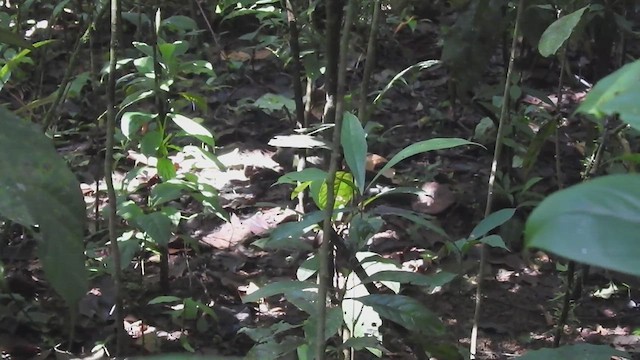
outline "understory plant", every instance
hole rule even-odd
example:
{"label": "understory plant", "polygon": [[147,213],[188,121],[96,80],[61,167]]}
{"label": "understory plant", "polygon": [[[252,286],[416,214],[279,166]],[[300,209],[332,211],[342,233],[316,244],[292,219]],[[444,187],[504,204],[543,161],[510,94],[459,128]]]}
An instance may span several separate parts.
{"label": "understory plant", "polygon": [[[417,188],[398,188],[372,196],[368,190],[380,176],[400,162],[412,156],[426,152],[473,144],[467,140],[452,138],[437,138],[415,143],[401,150],[368,181],[366,177],[365,167],[367,151],[366,133],[357,118],[345,112],[342,135],[342,148],[348,169],[336,172],[335,199],[332,234],[322,234],[320,224],[327,197],[326,172],[318,168],[309,168],[284,175],[276,183],[297,185],[291,197],[307,189],[318,211],[306,213],[299,222],[282,224],[267,238],[254,243],[266,249],[294,249],[307,251],[312,249],[302,239],[306,237],[319,237],[324,241],[330,241],[336,252],[334,260],[343,259],[342,263],[336,262],[334,287],[330,289],[330,305],[327,311],[325,341],[337,336],[341,328],[346,328],[348,335],[327,349],[331,353],[366,349],[378,356],[383,354],[381,325],[386,321],[394,322],[408,330],[414,338],[425,337],[431,340],[419,342],[422,350],[433,356],[448,351],[458,352],[455,346],[438,341],[445,329],[438,318],[418,301],[400,294],[401,284],[410,284],[424,287],[426,293],[450,282],[457,274],[441,271],[427,276],[405,270],[396,262],[368,250],[368,242],[385,224],[385,217],[397,216],[447,237],[446,233],[427,215],[410,210],[388,206],[375,207],[376,201],[385,196],[401,193],[420,194]],[[263,356],[278,357],[295,350],[301,359],[311,359],[315,325],[318,321],[315,309],[317,284],[310,281],[318,269],[318,257],[312,254],[299,267],[296,280],[271,283],[242,298],[245,303],[280,294],[310,317],[301,324],[277,323],[269,329],[247,329],[243,330],[257,342],[248,358]],[[514,209],[504,209],[488,217],[473,230],[468,238],[449,243],[449,250],[461,257],[478,242],[492,246],[506,247],[499,235],[489,235],[490,231],[513,217]],[[305,337],[287,336],[282,338],[278,334],[301,326]]]}

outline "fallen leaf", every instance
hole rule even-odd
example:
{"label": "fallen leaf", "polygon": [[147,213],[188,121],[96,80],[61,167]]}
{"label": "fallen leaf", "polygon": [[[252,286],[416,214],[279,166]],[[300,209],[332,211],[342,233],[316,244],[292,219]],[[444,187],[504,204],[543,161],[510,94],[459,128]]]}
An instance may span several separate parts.
{"label": "fallen leaf", "polygon": [[431,215],[436,215],[442,213],[453,204],[455,203],[455,196],[448,186],[446,185],[435,182],[426,182],[421,188],[423,192],[418,197],[412,204],[412,209],[415,211]]}

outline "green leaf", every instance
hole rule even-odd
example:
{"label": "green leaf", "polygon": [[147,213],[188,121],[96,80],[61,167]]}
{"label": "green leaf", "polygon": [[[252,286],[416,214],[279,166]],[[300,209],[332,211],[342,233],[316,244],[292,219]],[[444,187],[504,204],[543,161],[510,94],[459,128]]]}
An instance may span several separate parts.
{"label": "green leaf", "polygon": [[154,73],[154,66],[153,61],[151,57],[140,57],[142,58],[134,59],[133,63],[139,73],[143,75],[148,75],[146,76],[151,77],[155,76]]}
{"label": "green leaf", "polygon": [[381,169],[379,171],[371,182],[371,184],[375,182],[375,180],[389,169],[401,161],[417,154],[431,151],[445,149],[465,145],[475,145],[482,146],[482,145],[458,138],[435,138],[433,139],[427,140],[412,144],[402,150],[397,154]]}
{"label": "green leaf", "polygon": [[0,43],[6,44],[12,46],[26,48],[32,50],[36,49],[30,43],[21,36],[19,36],[16,33],[4,28],[0,28]]}
{"label": "green leaf", "polygon": [[161,23],[161,27],[166,27],[171,30],[178,31],[182,31],[182,32],[195,30],[199,29],[196,23],[192,18],[182,15],[175,15],[165,19]]}
{"label": "green leaf", "polygon": [[500,235],[490,235],[477,240],[481,243],[483,243],[491,247],[497,248],[501,248],[505,250],[510,251],[509,249]]}
{"label": "green leaf", "polygon": [[456,274],[443,271],[433,275],[425,275],[402,270],[392,271],[385,270],[373,274],[363,281],[363,283],[370,282],[390,281],[426,287],[429,290],[443,286],[452,281],[457,276]]}
{"label": "green leaf", "polygon": [[142,138],[140,142],[140,150],[142,154],[148,157],[155,157],[163,143],[163,135],[160,131],[156,130],[152,130],[147,132]]}
{"label": "green leaf", "polygon": [[352,114],[347,112],[344,115],[341,137],[341,144],[343,148],[345,160],[350,169],[353,174],[355,183],[360,193],[363,194],[365,187],[365,171],[367,151],[367,147],[366,134],[358,118]]}
{"label": "green leaf", "polygon": [[296,272],[296,278],[301,281],[307,280],[316,273],[319,267],[318,256],[313,255],[306,259],[299,267]]}
{"label": "green leaf", "polygon": [[318,181],[322,181],[326,180],[327,176],[326,172],[320,169],[316,168],[307,168],[300,171],[295,172],[291,172],[283,175],[277,180],[276,184],[296,184],[297,182]]}
{"label": "green leaf", "polygon": [[542,35],[538,45],[538,50],[544,58],[556,53],[559,48],[568,40],[577,25],[581,19],[584,13],[590,6],[586,6],[568,15],[561,17],[549,26]]}
{"label": "green leaf", "polygon": [[168,181],[176,177],[176,170],[172,160],[165,157],[162,157],[157,159],[156,167],[158,171],[158,174],[163,181]]}
{"label": "green leaf", "polygon": [[427,215],[404,209],[387,206],[379,206],[373,209],[373,213],[384,216],[385,215],[393,215],[402,217],[409,220],[414,223],[420,225],[441,235],[447,238],[449,237],[444,230],[430,220]]}
{"label": "green leaf", "polygon": [[154,212],[135,219],[135,223],[149,236],[154,243],[161,247],[166,247],[171,237],[174,226],[169,214],[159,211],[158,212]]}
{"label": "green leaf", "polygon": [[281,243],[289,242],[286,240],[292,240],[301,247],[310,248],[309,245],[302,241],[301,236],[309,229],[306,229],[317,224],[324,219],[324,215],[322,211],[317,211],[305,215],[301,221],[281,224],[272,231],[268,240],[265,244],[265,246],[279,248]]}
{"label": "green leaf", "polygon": [[516,209],[514,208],[505,208],[507,209],[502,209],[491,214],[481,221],[472,231],[469,237],[471,240],[480,238],[485,235],[492,230],[503,224],[512,218],[515,213]]}
{"label": "green leaf", "polygon": [[599,178],[557,192],[546,198],[532,213],[527,221],[525,229],[525,243],[527,247],[539,248],[579,262],[634,275],[640,276],[638,261],[640,257],[640,249],[638,245],[637,234],[640,227],[640,175],[630,175],[612,175]]}
{"label": "green leaf", "polygon": [[281,110],[283,108],[287,108],[291,112],[295,111],[295,103],[292,99],[283,96],[269,93],[263,95],[254,102],[255,106],[269,114],[275,111]]}
{"label": "green leaf", "polygon": [[174,123],[182,129],[187,135],[192,136],[198,139],[204,143],[212,147],[216,147],[212,133],[203,126],[191,119],[185,116],[178,114],[173,113],[168,115],[172,119]]}
{"label": "green leaf", "polygon": [[243,333],[250,337],[253,341],[257,343],[261,343],[266,341],[270,338],[281,333],[297,328],[300,325],[294,325],[281,321],[270,326],[261,328],[243,328],[238,331],[238,333]]}
{"label": "green leaf", "polygon": [[[338,171],[335,177],[334,190],[335,198],[334,209],[339,209],[349,204],[354,196],[355,185],[353,183],[353,177],[350,173],[342,171]],[[317,200],[313,199],[317,201],[316,205],[321,209],[325,209],[327,202],[327,195],[328,195],[326,182],[322,184]],[[313,191],[313,183],[312,185],[312,193]]]}
{"label": "green leaf", "polygon": [[137,91],[125,97],[125,98],[121,103],[120,108],[124,109],[140,101],[151,97],[155,94],[153,90],[146,89],[142,89],[142,90]]}
{"label": "green leaf", "polygon": [[640,86],[637,85],[640,78],[640,59],[634,62],[627,64],[613,73],[605,77],[596,84],[576,111],[592,115],[598,120],[602,120],[603,117],[615,114],[619,114],[621,119],[636,129],[640,129],[640,110],[637,99],[640,98]]}
{"label": "green leaf", "polygon": [[68,168],[65,160],[60,157],[49,139],[36,126],[19,118],[4,108],[0,107],[0,184],[0,213],[3,217],[27,227],[39,225],[39,235],[41,239],[38,246],[38,253],[46,278],[58,294],[72,307],[86,294],[88,281],[84,254],[85,204],[77,178]]}
{"label": "green leaf", "polygon": [[396,82],[401,81],[406,82],[403,77],[406,74],[410,71],[415,69],[424,70],[439,64],[442,62],[439,60],[426,60],[428,61],[423,61],[416,64],[410,66],[401,71],[393,77],[381,92],[376,97],[372,103],[377,104],[384,96],[395,84]]}
{"label": "green leaf", "polygon": [[199,75],[203,74],[208,75],[211,79],[215,79],[217,76],[213,68],[213,66],[210,62],[203,60],[195,60],[193,61],[186,61],[183,63],[181,63],[180,71],[184,74],[195,74]]}
{"label": "green leaf", "polygon": [[243,303],[254,302],[258,301],[261,299],[269,297],[280,294],[285,294],[285,295],[289,292],[297,290],[310,290],[317,289],[317,285],[313,283],[300,281],[289,280],[287,281],[281,281],[270,283],[264,286],[252,293],[247,295],[242,298]]}
{"label": "green leaf", "polygon": [[339,346],[339,349],[347,349],[352,348],[357,351],[362,350],[366,348],[377,348],[382,351],[382,346],[376,337],[372,336],[364,336],[362,337],[352,337]]}
{"label": "green leaf", "polygon": [[186,53],[189,47],[188,41],[176,41],[172,43],[167,43],[159,44],[158,49],[162,57],[162,59],[168,66],[171,72],[173,66],[172,65],[176,63],[178,58]]}
{"label": "green leaf", "polygon": [[161,205],[167,202],[177,199],[182,195],[183,191],[189,190],[191,188],[181,181],[174,179],[167,182],[160,183],[154,186],[151,191],[150,196],[149,202],[151,207],[156,207]]}
{"label": "green leaf", "polygon": [[572,360],[576,359],[585,360],[594,360],[609,359],[615,356],[618,357],[629,358],[630,355],[626,352],[617,350],[608,345],[597,345],[582,343],[584,344],[567,345],[556,348],[547,348],[536,350],[530,350],[518,359],[525,360]]}
{"label": "green leaf", "polygon": [[148,305],[161,304],[165,303],[169,303],[182,302],[183,300],[184,299],[174,296],[158,296],[148,302]]}
{"label": "green leaf", "polygon": [[[328,308],[326,314],[325,336],[325,340],[327,340],[338,333],[343,323],[343,316],[341,307],[337,306]],[[315,339],[317,326],[317,316],[310,316],[304,323],[303,327],[306,339]]]}
{"label": "green leaf", "polygon": [[304,312],[313,316],[317,313],[317,302],[318,296],[316,291],[310,291],[307,289],[303,290],[289,290],[285,295],[286,300]]}
{"label": "green leaf", "polygon": [[117,215],[128,221],[132,221],[136,218],[143,216],[144,214],[143,210],[133,201],[125,201],[119,205],[117,211]]}
{"label": "green leaf", "polygon": [[200,110],[205,113],[206,113],[208,109],[207,102],[206,98],[204,96],[188,92],[179,92],[180,96],[187,101],[196,108]]}
{"label": "green leaf", "polygon": [[355,299],[366,305],[371,307],[382,317],[392,321],[404,327],[409,330],[424,334],[433,335],[440,335],[444,333],[444,326],[437,316],[427,309],[418,301],[406,296],[400,295],[378,294],[374,294]]}

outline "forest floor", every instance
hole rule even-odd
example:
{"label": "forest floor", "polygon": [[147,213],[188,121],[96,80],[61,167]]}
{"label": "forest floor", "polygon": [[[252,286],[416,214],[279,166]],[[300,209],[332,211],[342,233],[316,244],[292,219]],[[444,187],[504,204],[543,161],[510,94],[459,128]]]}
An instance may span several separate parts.
{"label": "forest floor", "polygon": [[[215,134],[219,158],[230,170],[207,169],[198,174],[218,181],[221,204],[232,217],[228,224],[213,216],[197,216],[182,227],[183,236],[175,236],[170,245],[171,294],[159,293],[157,259],[148,253],[127,271],[126,303],[132,350],[137,354],[155,354],[183,351],[180,327],[163,306],[147,304],[158,295],[186,296],[211,305],[219,319],[187,337],[196,354],[234,356],[243,356],[253,344],[246,335],[237,332],[243,326],[260,327],[282,321],[297,323],[305,317],[290,304],[275,300],[256,306],[240,301],[249,286],[282,279],[293,279],[306,253],[261,250],[251,244],[276,225],[292,219],[291,185],[273,185],[283,173],[293,170],[290,152],[267,145],[274,136],[291,133],[293,124],[284,112],[265,113],[259,109],[242,107],[240,103],[271,93],[292,97],[291,80],[276,57],[271,56],[248,60],[221,90],[207,96],[207,103],[212,110],[205,123]],[[522,250],[522,228],[529,209],[524,208],[503,235],[511,252],[491,250],[480,319],[479,352],[481,359],[512,359],[531,349],[551,346],[566,283],[557,260],[542,252],[526,253]],[[383,130],[369,136],[369,152],[388,159],[408,144],[437,137],[455,137],[479,141],[475,128],[484,115],[466,105],[450,102],[447,71],[440,68],[423,72],[389,91],[370,119],[380,124]],[[404,293],[419,299],[442,319],[448,330],[444,341],[468,348],[473,318],[477,257],[471,256],[458,262],[453,256],[431,264],[424,255],[437,252],[447,240],[442,235],[419,228],[405,220],[391,218],[370,249],[422,273],[444,267],[461,275],[454,282],[428,293],[417,288],[403,289]],[[450,189],[454,202],[434,215],[434,222],[445,230],[451,241],[466,237],[483,216],[494,142],[486,141],[482,147],[464,147],[415,156],[397,166],[394,182],[407,186],[436,182]],[[62,305],[51,298],[30,246],[25,247],[23,240],[15,239],[3,254],[10,291],[23,297],[23,301],[5,301],[2,324],[12,318],[11,326],[0,327],[0,349],[14,358],[44,359],[63,336],[56,317],[66,318]],[[628,304],[638,290],[607,292],[610,277],[597,269],[585,284],[582,295],[571,309],[562,343],[610,344],[627,351],[639,351],[640,310]],[[394,40],[379,44],[379,59],[371,88],[382,89],[392,77],[409,65],[440,57],[436,29],[426,26],[416,31],[396,34]],[[113,302],[111,279],[103,276],[92,279],[92,291],[81,305],[76,341],[84,352],[113,334],[108,312]],[[95,183],[89,167],[96,143],[92,130],[83,131],[78,124],[92,124],[96,120],[75,115],[73,123],[58,125],[65,131],[76,125],[76,133],[64,135],[67,148],[59,146],[82,181],[90,218],[94,219]],[[585,136],[574,121],[561,128],[562,168],[567,186],[580,180],[581,160],[579,145]],[[556,190],[554,141],[546,141],[529,176],[543,178],[531,191],[542,196]],[[389,351],[383,359],[414,359],[410,349],[394,329],[388,329],[385,345]],[[248,53],[247,46],[228,33],[224,47],[228,53]],[[138,158],[130,151],[117,176],[124,177]],[[496,59],[484,79],[500,77],[503,70]],[[389,199],[394,206],[411,209],[410,198]],[[67,103],[63,117],[76,106],[82,109],[87,103]],[[106,203],[101,180],[98,203],[102,206]],[[571,112],[576,103],[562,104],[564,113]],[[359,80],[355,69],[348,79],[355,85]],[[223,60],[216,56],[214,66],[225,67]],[[554,96],[554,84],[548,83],[548,96]],[[355,58],[351,68],[361,69],[362,64]],[[185,209],[197,212],[198,208],[186,202]],[[372,358],[366,353],[358,353],[356,359]],[[49,74],[53,84],[61,74]],[[579,93],[583,89],[565,89],[570,93]],[[103,231],[105,224],[100,221],[97,232]],[[504,200],[499,207],[513,206]],[[188,242],[195,239],[197,251]]]}

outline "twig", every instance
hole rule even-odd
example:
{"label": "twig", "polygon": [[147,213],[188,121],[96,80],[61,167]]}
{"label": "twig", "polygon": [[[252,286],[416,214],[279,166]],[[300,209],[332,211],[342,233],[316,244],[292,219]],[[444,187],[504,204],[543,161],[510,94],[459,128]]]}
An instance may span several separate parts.
{"label": "twig", "polygon": [[213,28],[207,17],[207,15],[201,5],[199,0],[193,0],[196,4],[209,31],[211,35],[217,50],[222,50],[222,48],[218,40],[218,37],[213,29]]}

